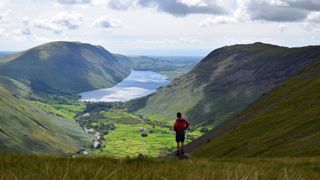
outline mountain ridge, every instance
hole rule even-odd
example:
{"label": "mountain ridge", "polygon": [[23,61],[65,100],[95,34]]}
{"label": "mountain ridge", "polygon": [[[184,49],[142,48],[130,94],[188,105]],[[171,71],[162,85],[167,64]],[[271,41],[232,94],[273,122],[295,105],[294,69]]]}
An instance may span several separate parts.
{"label": "mountain ridge", "polygon": [[121,81],[123,79],[129,74],[129,70],[123,68],[112,54],[100,46],[94,46],[86,43],[74,42],[57,41],[47,43],[13,55],[1,59],[0,66],[0,75],[12,78],[21,82],[31,87],[33,91],[37,92],[65,94],[76,94],[82,92],[99,88],[110,87]]}
{"label": "mountain ridge", "polygon": [[298,48],[290,48],[261,43],[255,43],[251,44],[228,46],[217,49],[208,54],[194,69],[185,75],[181,76],[173,81],[168,86],[149,96],[129,102],[129,111],[167,121],[173,119],[176,112],[181,111],[195,126],[216,126],[235,113],[241,110],[264,94],[313,63],[320,58],[320,46],[313,46]]}
{"label": "mountain ridge", "polygon": [[189,144],[185,147],[187,152],[193,152],[196,156],[203,157],[266,157],[299,156],[317,156],[320,154],[318,140],[320,137],[318,132],[319,128],[319,117],[320,107],[318,102],[320,97],[319,89],[320,85],[320,61],[312,65],[263,96],[243,110],[209,132]]}

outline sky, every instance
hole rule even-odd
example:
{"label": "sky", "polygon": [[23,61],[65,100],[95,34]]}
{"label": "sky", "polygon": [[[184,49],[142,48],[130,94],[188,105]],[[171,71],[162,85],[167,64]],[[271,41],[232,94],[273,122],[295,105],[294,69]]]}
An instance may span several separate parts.
{"label": "sky", "polygon": [[0,0],[0,51],[20,51],[52,41],[78,41],[102,46],[110,52],[128,55],[199,56],[203,56],[215,49],[223,46],[237,44],[246,44],[256,42],[262,42],[291,47],[311,45],[319,45],[320,39],[320,0]]}

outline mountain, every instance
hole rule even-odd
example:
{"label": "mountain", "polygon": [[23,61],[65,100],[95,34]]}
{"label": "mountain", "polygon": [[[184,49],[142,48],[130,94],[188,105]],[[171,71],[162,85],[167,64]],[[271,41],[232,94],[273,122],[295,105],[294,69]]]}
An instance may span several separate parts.
{"label": "mountain", "polygon": [[93,45],[76,42],[51,42],[4,58],[0,59],[0,75],[21,82],[32,89],[33,92],[60,94],[75,94],[86,91],[101,88],[110,87],[121,81],[123,79],[129,74],[129,70],[123,68],[115,58],[106,50],[100,46],[93,46]]}
{"label": "mountain", "polygon": [[181,111],[186,118],[190,120],[192,125],[214,127],[241,110],[260,97],[264,94],[313,63],[320,58],[320,46],[312,46],[297,48],[290,48],[261,43],[253,43],[255,44],[227,46],[215,50],[208,55],[190,72],[176,79],[166,87],[151,95],[128,103],[130,111],[148,116],[154,119],[166,121],[174,119],[176,112]]}
{"label": "mountain", "polygon": [[13,54],[16,52],[8,51],[0,51],[0,58],[2,58],[9,55]]}
{"label": "mountain", "polygon": [[1,85],[0,86],[0,151],[3,152],[29,153],[54,154],[62,154],[74,152],[80,149],[84,145],[88,145],[90,141],[89,137],[84,132],[75,122],[57,117],[33,106],[28,101],[13,94]]}
{"label": "mountain", "polygon": [[127,69],[131,69],[143,71],[154,71],[158,72],[163,71],[171,71],[175,69],[175,67],[173,67],[173,63],[169,61],[157,58],[153,58],[145,56],[126,56],[118,54],[114,54],[115,57],[119,62],[123,66],[127,68]]}
{"label": "mountain", "polygon": [[[318,62],[311,67],[305,70],[265,95],[260,98],[244,110],[237,114],[208,133],[186,146],[187,151],[195,150],[194,155],[201,157],[228,157],[232,156],[243,157],[255,157],[253,156],[266,157],[301,156],[320,156],[320,135],[319,131],[320,125],[320,63]],[[200,144],[204,144],[200,149]]]}
{"label": "mountain", "polygon": [[170,57],[172,56],[150,56],[152,57],[146,56],[126,56],[117,54],[113,54],[113,55],[119,62],[122,66],[128,69],[132,69],[140,71],[152,71],[165,75],[171,80],[188,72],[203,58],[199,57],[177,56]]}

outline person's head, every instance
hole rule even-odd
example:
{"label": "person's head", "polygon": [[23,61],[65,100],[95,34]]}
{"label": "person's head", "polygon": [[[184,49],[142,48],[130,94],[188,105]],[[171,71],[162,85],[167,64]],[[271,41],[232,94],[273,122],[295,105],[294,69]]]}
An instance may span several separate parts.
{"label": "person's head", "polygon": [[179,111],[177,114],[178,119],[179,118],[183,117],[182,116],[182,115]]}

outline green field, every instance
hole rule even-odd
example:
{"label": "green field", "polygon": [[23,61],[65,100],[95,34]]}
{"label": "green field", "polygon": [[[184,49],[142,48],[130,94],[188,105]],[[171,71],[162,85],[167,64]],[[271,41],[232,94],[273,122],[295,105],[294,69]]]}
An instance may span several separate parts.
{"label": "green field", "polygon": [[[156,157],[163,156],[175,150],[175,136],[174,132],[171,128],[171,125],[166,125],[154,120],[152,121],[148,119],[142,119],[138,116],[122,110],[113,110],[109,111],[104,111],[96,113],[91,112],[90,116],[80,120],[80,124],[89,128],[93,128],[104,134],[104,139],[102,142],[102,148],[95,150],[93,155],[121,158],[128,157],[137,157],[139,154],[150,157]],[[199,130],[195,130],[187,133],[186,143],[189,143],[193,139],[200,136],[201,134]],[[141,137],[143,133],[148,137]]]}
{"label": "green field", "polygon": [[82,112],[84,111],[85,107],[84,103],[79,102],[78,104],[74,104],[72,105],[68,104],[52,103],[44,103],[37,101],[31,101],[31,102],[34,106],[42,109],[47,112],[49,112],[58,116],[65,118],[65,119],[74,120],[74,119],[77,114],[77,113]]}
{"label": "green field", "polygon": [[[175,145],[174,136],[173,132],[166,128],[157,127],[153,128],[151,125],[143,124],[130,125],[124,124],[117,124],[115,130],[104,136],[106,140],[103,143],[105,147],[101,149],[101,151],[97,154],[104,155],[114,157],[135,157],[141,154],[147,156],[153,157],[157,157],[168,151],[165,150],[170,150],[174,149]],[[149,136],[145,137],[141,136],[140,128],[144,128],[148,129],[144,132]],[[151,130],[154,133],[150,133]]]}
{"label": "green field", "polygon": [[32,180],[41,179],[146,179],[150,180],[155,179],[244,179],[264,179],[268,180],[273,179],[303,179],[308,180],[319,179],[320,175],[320,157],[300,158],[268,158],[224,159],[220,158],[210,159],[200,159],[178,160],[173,158],[159,159],[129,159],[119,160],[102,157],[92,157],[78,158],[33,156],[29,155],[21,156],[23,155],[0,154],[0,179],[28,179]]}

